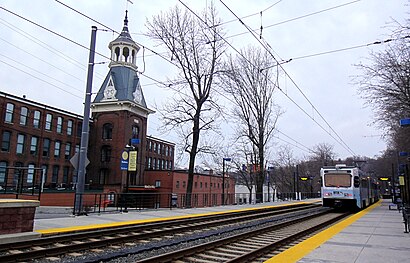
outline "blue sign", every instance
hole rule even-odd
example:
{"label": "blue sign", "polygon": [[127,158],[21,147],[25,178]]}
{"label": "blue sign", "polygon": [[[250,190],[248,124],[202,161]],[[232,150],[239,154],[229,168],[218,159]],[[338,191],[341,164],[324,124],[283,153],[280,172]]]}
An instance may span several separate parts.
{"label": "blue sign", "polygon": [[128,168],[129,156],[128,151],[123,151],[121,155],[121,160],[120,169],[123,170],[128,170]]}
{"label": "blue sign", "polygon": [[410,126],[410,118],[406,119],[401,119],[400,122],[400,126]]}
{"label": "blue sign", "polygon": [[140,139],[134,138],[136,139],[131,139],[131,143],[132,145],[139,144],[140,143]]}
{"label": "blue sign", "polygon": [[408,152],[399,152],[399,156],[408,156]]}

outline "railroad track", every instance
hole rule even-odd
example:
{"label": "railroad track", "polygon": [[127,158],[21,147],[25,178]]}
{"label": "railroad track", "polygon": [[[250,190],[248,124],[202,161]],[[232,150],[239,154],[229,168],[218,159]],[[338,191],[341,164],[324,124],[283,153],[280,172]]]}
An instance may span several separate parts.
{"label": "railroad track", "polygon": [[[136,253],[140,252],[134,248],[142,247],[142,250],[147,250],[147,244],[157,244],[162,242],[165,245],[201,238],[201,233],[208,232],[213,232],[217,234],[223,229],[236,228],[231,226],[240,223],[244,228],[252,222],[273,221],[282,221],[293,214],[295,216],[301,213],[308,213],[312,209],[317,209],[318,205],[307,204],[288,207],[274,207],[274,208],[240,212],[218,215],[211,215],[200,217],[180,219],[167,221],[114,228],[52,236],[45,237],[25,242],[20,242],[2,245],[0,249],[0,262],[12,262],[25,261],[35,259],[56,259],[56,257],[63,258],[67,255],[71,257],[77,256],[82,258],[90,252],[98,255],[96,260],[86,260],[83,262],[96,262],[114,257],[122,256],[120,252],[114,253],[116,255],[100,256],[105,251],[132,247]],[[160,248],[161,245],[150,246],[150,249]],[[123,253],[129,254],[129,250]]]}
{"label": "railroad track", "polygon": [[198,262],[202,263],[221,262],[263,262],[277,254],[290,244],[294,244],[298,240],[302,240],[311,234],[328,226],[350,214],[351,213],[331,213],[323,211],[315,215],[310,215],[302,217],[273,226],[268,226],[255,230],[248,231],[232,236],[184,249],[137,261],[142,263],[161,262]]}

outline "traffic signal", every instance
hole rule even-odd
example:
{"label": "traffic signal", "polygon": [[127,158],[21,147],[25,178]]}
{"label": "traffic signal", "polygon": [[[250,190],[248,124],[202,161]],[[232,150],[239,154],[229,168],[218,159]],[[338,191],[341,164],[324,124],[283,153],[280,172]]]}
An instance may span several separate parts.
{"label": "traffic signal", "polygon": [[301,176],[303,177],[298,178],[303,181],[307,181],[309,178],[305,176]]}

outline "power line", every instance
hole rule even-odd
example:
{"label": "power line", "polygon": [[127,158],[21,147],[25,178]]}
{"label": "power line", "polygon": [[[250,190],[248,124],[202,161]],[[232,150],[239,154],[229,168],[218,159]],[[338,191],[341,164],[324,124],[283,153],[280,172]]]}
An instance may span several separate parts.
{"label": "power line", "polygon": [[[7,12],[24,20],[51,33],[72,43],[76,45],[86,49],[90,51],[91,50],[87,47],[65,36],[50,29],[39,24],[24,17],[5,8],[1,6],[0,5],[0,9],[2,9]],[[93,51],[97,54],[109,60],[111,60],[112,59],[96,51]]]}
{"label": "power line", "polygon": [[16,67],[4,61],[0,60],[0,62],[1,62],[13,68],[22,72],[35,78],[59,89],[78,98],[83,99],[83,98],[77,95],[59,87],[58,86],[51,83],[36,76],[30,73]]}
{"label": "power line", "polygon": [[[374,45],[379,45],[387,43],[392,41],[396,41],[401,40],[406,38],[410,38],[410,36],[406,36],[395,39],[387,39],[380,41],[376,41],[371,43],[359,45],[343,48],[327,51],[311,54],[297,57],[288,59],[288,60],[281,62],[281,64],[289,63],[290,62],[295,60],[313,57],[317,56],[330,54],[345,51],[359,48],[368,47]],[[263,69],[261,69],[261,71],[269,68],[277,66],[277,64],[274,65]]]}
{"label": "power line", "polygon": [[[64,39],[79,46],[88,50],[90,50],[89,48],[70,39],[64,36],[34,22],[24,17],[4,8],[0,6],[0,8],[20,18],[37,26]],[[2,61],[4,63],[14,68],[38,79],[44,82],[56,87],[55,85],[41,79],[16,67],[12,66],[11,65],[7,63]],[[165,83],[140,72],[137,72],[144,76],[156,82],[168,87],[171,87],[171,84],[165,84]],[[113,61],[108,57],[97,52],[95,53],[98,54],[103,57],[109,59],[107,60]],[[47,46],[49,46],[48,45],[38,39],[36,40],[40,42]],[[156,52],[150,49],[149,48],[150,51],[155,53]],[[72,60],[74,61],[80,64],[78,61]],[[67,93],[71,94],[73,94],[67,91],[66,91]],[[108,29],[110,27],[104,26]],[[60,90],[61,88],[58,87]]]}
{"label": "power line", "polygon": [[[54,54],[58,56],[71,64],[84,71],[86,71],[86,68],[83,63],[80,62],[66,55],[62,52],[54,48],[43,41],[30,34],[23,30],[15,26],[0,18],[0,23],[17,33],[33,42],[42,47],[45,48]],[[98,78],[102,79],[101,74],[96,73],[101,77]]]}
{"label": "power line", "polygon": [[5,55],[0,53],[0,56],[4,57],[20,65],[30,69],[35,72],[51,79],[64,85],[80,92],[84,92],[81,90],[77,89],[77,88],[63,82],[55,78],[41,72],[35,69],[17,61]]}
{"label": "power line", "polygon": [[[348,5],[361,1],[362,0],[356,0],[343,4],[339,5],[325,9],[314,12],[297,17],[286,20],[273,24],[269,25],[264,27],[264,29],[276,26],[290,22],[304,18],[318,14],[335,9]],[[231,38],[243,35],[249,33],[249,31],[244,31],[246,32],[239,33],[225,38]],[[255,32],[261,29],[257,28],[258,29],[253,29],[250,31]],[[237,19],[233,20],[236,21],[237,21]]]}
{"label": "power line", "polygon": [[[216,32],[214,28],[210,27],[208,28],[210,28],[222,39],[234,50],[246,60],[251,65],[253,65],[245,56],[234,47],[222,36],[217,32]],[[205,24],[209,26],[205,21],[192,10],[184,3],[180,0],[178,1],[183,5],[191,12],[201,21]],[[309,116],[310,116],[307,112],[302,109],[296,102],[289,97],[288,98],[293,102],[303,111]],[[222,95],[224,97],[229,100],[233,103],[233,101],[225,96],[218,92],[218,94]],[[287,96],[279,87],[278,85],[277,87]],[[320,124],[318,123],[313,119],[316,123],[320,126]],[[277,84],[272,83],[275,85]],[[322,127],[321,125],[322,128],[323,130],[324,128]],[[333,138],[335,139],[334,136]],[[295,139],[294,141],[296,141]],[[307,146],[306,148],[308,148]]]}
{"label": "power line", "polygon": [[[106,28],[115,33],[120,34],[120,33],[113,29],[109,27],[102,23],[101,23],[94,19],[71,7],[63,3],[58,0],[54,0],[58,3],[59,3],[73,11],[102,26]],[[172,61],[153,50],[141,44],[136,41],[133,41],[137,44],[144,48],[145,48],[154,54],[160,57],[178,68],[180,67],[176,64],[172,62]]]}
{"label": "power line", "polygon": [[[276,58],[270,51],[252,31],[231,9],[221,0],[219,1],[235,16],[244,27],[248,29],[248,30],[252,35],[267,51],[272,57],[290,80],[312,107],[319,115],[322,119],[333,132],[339,139],[340,141],[336,140],[338,143],[351,153],[351,154],[356,155],[353,151],[344,141],[326,120],[323,116],[316,108],[303,92],[297,84],[286,71]],[[326,132],[330,135],[331,134],[324,129],[322,129]],[[357,0],[353,2],[357,2],[361,0]],[[289,98],[288,94],[286,96]],[[332,135],[331,137],[335,139]],[[320,127],[322,127],[321,124]]]}
{"label": "power line", "polygon": [[[273,4],[272,4],[266,8],[258,12],[241,17],[241,19],[243,19],[251,17],[256,15],[260,15],[263,12],[265,12],[274,6],[280,3],[283,0],[280,0],[278,1]],[[227,21],[221,23],[215,26],[221,26],[229,23],[234,22],[237,20],[235,19]]]}
{"label": "power line", "polygon": [[66,74],[84,83],[84,80],[77,77],[78,76],[73,75],[70,73],[66,71],[65,71],[58,67],[39,57],[38,57],[31,53],[19,47],[4,39],[0,37],[0,41],[1,40],[14,47],[37,59],[41,61]]}

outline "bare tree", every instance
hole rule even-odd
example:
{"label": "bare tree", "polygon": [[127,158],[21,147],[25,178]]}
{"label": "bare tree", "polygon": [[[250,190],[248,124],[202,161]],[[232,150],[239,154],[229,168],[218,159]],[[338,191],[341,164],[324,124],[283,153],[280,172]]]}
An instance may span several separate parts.
{"label": "bare tree", "polygon": [[310,157],[309,159],[318,162],[321,166],[332,165],[334,164],[334,161],[336,157],[336,154],[333,149],[334,147],[333,145],[326,143],[320,143],[315,146],[314,145],[313,153]]}
{"label": "bare tree", "polygon": [[211,6],[202,13],[202,21],[187,11],[183,12],[176,6],[167,12],[153,17],[152,21],[147,21],[148,35],[166,47],[171,58],[179,66],[179,78],[184,79],[175,80],[172,86],[176,91],[175,95],[162,111],[162,117],[166,127],[175,129],[183,139],[183,150],[189,154],[189,165],[187,189],[187,205],[191,206],[191,198],[196,155],[200,152],[210,152],[210,147],[200,143],[200,134],[212,129],[215,121],[219,114],[215,103],[212,97],[216,75],[221,67],[221,57],[225,50],[225,42],[220,40],[223,33],[219,25],[220,21],[217,17],[215,8]]}
{"label": "bare tree", "polygon": [[367,63],[361,63],[355,66],[362,71],[362,74],[356,77],[356,84],[358,85],[361,96],[365,99],[368,106],[372,107],[375,113],[375,124],[387,135],[391,137],[391,141],[396,144],[402,139],[394,137],[398,134],[402,132],[399,128],[399,119],[410,117],[410,51],[409,47],[410,41],[408,37],[409,33],[409,27],[398,25],[397,29],[393,32],[393,36],[390,42],[384,44],[385,50],[379,51],[371,52]]}
{"label": "bare tree", "polygon": [[263,198],[263,186],[265,178],[265,159],[266,147],[271,138],[274,131],[277,119],[280,115],[280,111],[278,106],[274,104],[273,95],[276,85],[272,80],[276,80],[273,75],[271,64],[272,59],[268,53],[256,48],[249,47],[245,50],[242,50],[240,55],[238,55],[234,58],[230,58],[227,64],[227,71],[223,83],[225,91],[230,94],[234,101],[233,110],[233,115],[236,120],[237,126],[238,137],[247,138],[251,143],[253,148],[252,152],[256,152],[256,163],[253,164],[258,168],[256,179],[256,202],[262,202]]}
{"label": "bare tree", "polygon": [[249,193],[249,203],[252,203],[252,195],[253,189],[255,185],[256,179],[256,175],[254,167],[251,167],[254,162],[253,158],[256,154],[252,153],[253,147],[249,145],[249,141],[242,138],[234,145],[236,146],[235,153],[230,154],[233,156],[232,161],[235,166],[237,173],[237,179],[236,181],[238,185],[244,185],[248,189]]}
{"label": "bare tree", "polygon": [[276,183],[278,191],[282,194],[287,193],[293,192],[295,187],[294,182],[294,177],[295,167],[297,162],[290,147],[288,146],[281,146],[278,151],[276,159],[274,163],[275,166],[274,181]]}

